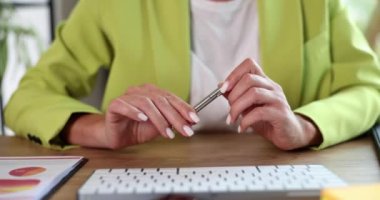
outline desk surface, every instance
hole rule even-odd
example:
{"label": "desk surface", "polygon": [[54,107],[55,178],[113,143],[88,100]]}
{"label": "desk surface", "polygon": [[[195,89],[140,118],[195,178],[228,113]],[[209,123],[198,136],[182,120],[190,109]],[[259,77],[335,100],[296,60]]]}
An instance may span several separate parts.
{"label": "desk surface", "polygon": [[123,150],[115,151],[97,149],[77,148],[64,151],[56,151],[43,148],[24,139],[16,137],[0,137],[0,156],[31,156],[54,155],[82,155],[90,160],[64,184],[52,197],[52,199],[74,199],[79,188],[89,176],[94,169],[101,168],[149,167],[174,167],[197,166],[222,166],[245,165],[302,164],[320,164],[324,165],[350,184],[354,184],[380,182],[380,169],[378,160],[375,153],[373,144],[370,137],[366,136],[320,151],[302,150],[286,152],[277,149],[260,136],[253,134],[219,133],[204,133],[195,135],[191,138],[178,137],[173,140],[158,139],[154,141],[141,145],[130,147]]}

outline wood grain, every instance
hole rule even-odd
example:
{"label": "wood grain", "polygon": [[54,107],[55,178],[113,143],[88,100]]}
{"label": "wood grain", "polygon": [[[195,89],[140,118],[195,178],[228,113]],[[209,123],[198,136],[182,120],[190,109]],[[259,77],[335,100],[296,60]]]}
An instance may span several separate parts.
{"label": "wood grain", "polygon": [[356,184],[380,182],[380,171],[379,164],[370,136],[364,136],[349,142],[337,145],[324,150],[316,151],[307,149],[287,152],[276,149],[274,146],[258,135],[252,134],[242,134],[219,132],[208,132],[204,133],[199,133],[190,138],[185,138],[178,136],[173,140],[160,139],[141,145],[131,147],[121,150],[115,151],[99,149],[77,148],[61,151],[46,149],[30,142],[22,138],[14,137],[0,137],[0,156],[31,156],[54,155],[79,155],[84,156],[90,160],[56,192],[53,194],[52,199],[75,199],[77,190],[96,168],[102,168],[151,167],[174,167],[197,166],[223,166],[246,165],[265,165],[288,164],[320,164],[324,165],[350,184]]}

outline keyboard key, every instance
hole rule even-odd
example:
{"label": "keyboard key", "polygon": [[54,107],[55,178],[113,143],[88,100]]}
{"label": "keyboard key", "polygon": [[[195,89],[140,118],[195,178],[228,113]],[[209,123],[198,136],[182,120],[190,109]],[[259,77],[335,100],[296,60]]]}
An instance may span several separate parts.
{"label": "keyboard key", "polygon": [[99,169],[95,171],[78,191],[78,195],[79,199],[92,199],[97,197],[97,195],[104,195],[100,198],[110,200],[116,198],[125,199],[129,196],[139,200],[138,195],[145,195],[144,197],[153,197],[154,194],[164,195],[172,193],[191,194],[235,192],[248,192],[253,194],[259,191],[261,196],[265,190],[269,194],[279,192],[291,191],[292,192],[305,190],[310,191],[315,191],[317,195],[321,189],[327,187],[334,187],[347,185],[339,177],[321,165],[267,165],[265,166],[241,166],[229,167],[165,168],[151,168]]}

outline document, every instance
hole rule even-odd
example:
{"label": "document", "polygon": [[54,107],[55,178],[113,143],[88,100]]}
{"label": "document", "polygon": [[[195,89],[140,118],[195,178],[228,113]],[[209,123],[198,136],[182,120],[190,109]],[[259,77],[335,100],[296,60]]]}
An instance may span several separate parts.
{"label": "document", "polygon": [[0,200],[11,199],[41,199],[46,197],[53,192],[56,188],[73,174],[78,169],[85,163],[86,159],[80,156],[44,156],[42,157],[0,157]]}

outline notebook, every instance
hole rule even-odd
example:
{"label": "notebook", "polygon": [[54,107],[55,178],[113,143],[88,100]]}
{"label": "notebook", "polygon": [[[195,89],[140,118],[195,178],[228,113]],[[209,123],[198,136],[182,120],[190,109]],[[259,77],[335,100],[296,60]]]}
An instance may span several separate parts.
{"label": "notebook", "polygon": [[84,157],[78,156],[46,156],[42,157],[0,157],[0,200],[7,199],[41,199],[46,197],[50,194],[62,183],[70,177],[86,160]]}
{"label": "notebook", "polygon": [[267,166],[203,167],[177,168],[143,168],[99,169],[95,171],[78,191],[78,198],[82,200],[89,199],[93,200],[100,199],[105,199],[109,200],[118,199],[134,199],[142,200],[165,199],[249,199],[257,198],[260,199],[319,199],[321,189],[325,188],[346,186],[345,182],[332,172],[322,165],[271,165]]}

